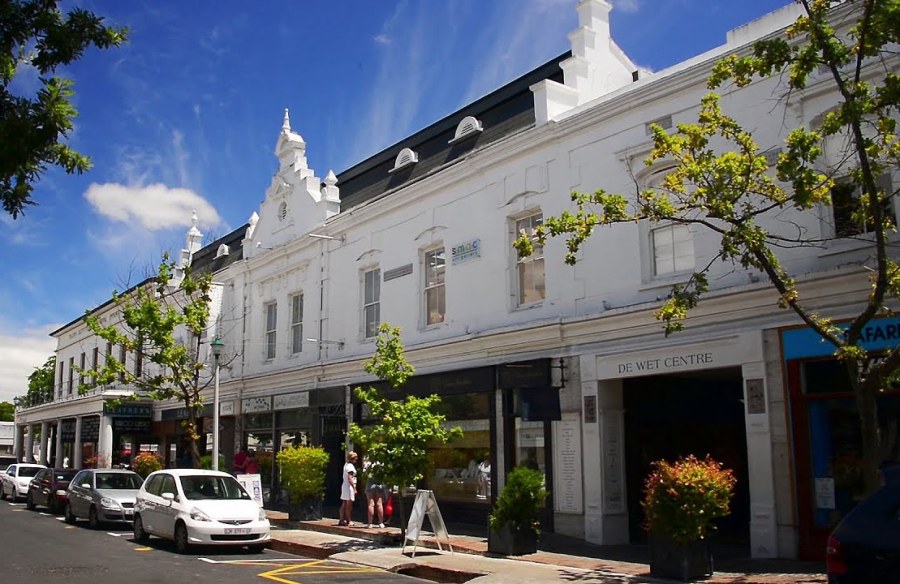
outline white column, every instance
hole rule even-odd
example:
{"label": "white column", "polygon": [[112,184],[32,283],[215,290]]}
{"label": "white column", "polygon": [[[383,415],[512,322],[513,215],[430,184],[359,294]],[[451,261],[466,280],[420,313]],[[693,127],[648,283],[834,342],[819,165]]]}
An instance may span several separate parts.
{"label": "white column", "polygon": [[13,453],[17,461],[22,461],[23,459],[22,455],[23,445],[23,435],[25,426],[19,425],[15,425],[14,436]]}
{"label": "white column", "polygon": [[505,485],[505,427],[506,419],[504,418],[503,401],[503,390],[497,389],[494,393],[495,407],[496,443],[492,445],[492,467],[493,481],[496,481],[496,486],[492,486],[492,491],[499,493]]}
{"label": "white column", "polygon": [[82,416],[77,416],[75,423],[75,431],[73,453],[72,468],[81,469],[83,464],[82,455]]}
{"label": "white column", "polygon": [[105,415],[101,415],[100,422],[98,452],[98,468],[109,468],[112,464],[113,440],[112,421],[112,417]]}
{"label": "white column", "polygon": [[27,430],[26,443],[26,447],[23,459],[23,461],[29,463],[34,462],[33,453],[34,440],[33,442],[34,431],[33,433],[34,426],[30,424],[26,426]]}
{"label": "white column", "polygon": [[54,455],[55,453],[55,458],[53,466],[56,468],[63,468],[63,456],[62,435],[61,431],[62,427],[62,419],[57,419],[55,438],[56,436]]}
{"label": "white column", "polygon": [[744,388],[745,420],[750,497],[750,524],[751,558],[778,558],[777,526],[772,449],[772,435],[769,420],[769,409],[767,395],[764,362],[743,364],[742,369]]}
{"label": "white column", "polygon": [[596,379],[596,364],[594,355],[583,355],[580,359],[581,380],[582,434],[582,444],[583,462],[585,541],[598,544],[603,543],[602,526],[602,493],[601,488],[602,480],[600,458],[600,427],[598,422],[597,399],[598,383]]}
{"label": "white column", "polygon": [[48,421],[41,421],[41,433],[40,456],[40,464],[47,465],[48,461],[49,430],[49,425]]}

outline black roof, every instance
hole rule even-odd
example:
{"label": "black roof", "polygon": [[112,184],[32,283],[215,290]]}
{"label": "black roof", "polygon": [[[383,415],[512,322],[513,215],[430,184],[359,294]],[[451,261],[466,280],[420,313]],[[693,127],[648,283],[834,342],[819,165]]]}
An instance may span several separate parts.
{"label": "black roof", "polygon": [[[342,212],[375,198],[404,184],[417,180],[443,166],[463,157],[470,152],[533,125],[535,121],[533,95],[529,87],[546,79],[562,83],[564,75],[559,63],[572,55],[568,51],[515,80],[337,175]],[[466,116],[473,116],[483,123],[483,131],[468,139],[452,144],[447,143],[454,137],[457,126]],[[418,162],[391,173],[397,156],[403,148],[410,148],[418,154]]]}

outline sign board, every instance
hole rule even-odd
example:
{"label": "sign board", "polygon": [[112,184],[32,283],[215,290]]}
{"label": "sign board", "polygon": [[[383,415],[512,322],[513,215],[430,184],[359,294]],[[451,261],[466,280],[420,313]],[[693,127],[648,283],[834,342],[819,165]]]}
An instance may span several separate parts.
{"label": "sign board", "polygon": [[235,478],[247,492],[258,504],[262,508],[264,504],[263,499],[261,480],[261,475],[257,474],[238,474]]}
{"label": "sign board", "polygon": [[242,399],[242,413],[254,413],[267,412],[271,410],[271,397],[257,397],[253,398]]}
{"label": "sign board", "polygon": [[453,246],[451,249],[451,264],[455,265],[479,258],[481,245],[480,239],[476,238]]}
{"label": "sign board", "polygon": [[308,391],[295,392],[297,393],[282,394],[274,396],[274,410],[281,410],[303,408],[309,407],[310,399]]}
{"label": "sign board", "polygon": [[413,558],[415,554],[415,550],[422,531],[423,520],[427,514],[436,539],[439,550],[443,551],[441,544],[442,540],[446,542],[451,552],[453,551],[450,542],[450,537],[442,518],[434,493],[430,490],[418,490],[406,530],[402,553],[406,546],[406,541],[413,540]]}

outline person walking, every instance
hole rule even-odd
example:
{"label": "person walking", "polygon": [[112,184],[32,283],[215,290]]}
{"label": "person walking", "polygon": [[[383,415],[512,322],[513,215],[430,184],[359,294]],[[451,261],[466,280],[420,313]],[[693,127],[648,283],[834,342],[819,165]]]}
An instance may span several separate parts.
{"label": "person walking", "polygon": [[354,451],[350,451],[347,455],[347,461],[343,467],[342,473],[341,504],[339,516],[339,525],[348,526],[352,525],[351,518],[352,508],[357,492],[357,480],[355,463],[357,460],[357,455]]}
{"label": "person walking", "polygon": [[[366,493],[368,508],[368,521],[367,528],[374,528],[372,527],[384,528],[384,486],[381,477],[377,476],[380,469],[378,464],[367,459],[363,466],[364,472],[366,479]],[[373,519],[377,516],[378,524],[373,524]]]}
{"label": "person walking", "polygon": [[257,459],[255,450],[248,450],[247,458],[244,465],[244,474],[259,474],[259,464]]}

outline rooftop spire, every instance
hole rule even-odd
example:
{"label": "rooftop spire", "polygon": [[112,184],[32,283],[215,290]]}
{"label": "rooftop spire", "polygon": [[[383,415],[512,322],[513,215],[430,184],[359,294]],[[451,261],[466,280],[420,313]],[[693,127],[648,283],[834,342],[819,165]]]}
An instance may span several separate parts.
{"label": "rooftop spire", "polygon": [[285,132],[290,132],[291,130],[289,115],[289,111],[288,108],[285,108],[284,115],[282,130]]}

